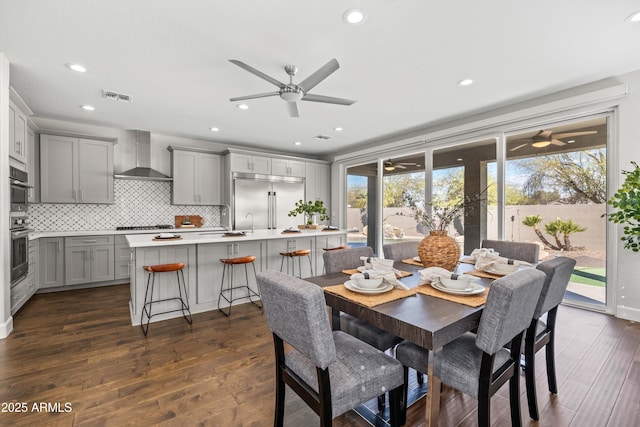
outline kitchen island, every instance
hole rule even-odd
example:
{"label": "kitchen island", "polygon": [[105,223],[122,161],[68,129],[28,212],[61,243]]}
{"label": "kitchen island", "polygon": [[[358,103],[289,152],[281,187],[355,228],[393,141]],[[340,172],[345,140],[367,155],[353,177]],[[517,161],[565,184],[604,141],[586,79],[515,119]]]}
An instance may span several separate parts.
{"label": "kitchen island", "polygon": [[[146,288],[147,278],[142,266],[179,262],[185,262],[184,274],[189,305],[192,313],[204,312],[218,309],[218,297],[222,283],[222,264],[219,259],[254,255],[256,271],[280,270],[282,263],[281,253],[304,249],[311,249],[311,263],[305,262],[301,263],[303,277],[321,273],[323,267],[322,254],[324,248],[334,247],[346,244],[346,230],[304,230],[300,232],[285,232],[281,230],[258,230],[237,236],[225,236],[224,232],[203,230],[175,234],[180,237],[176,239],[157,239],[158,234],[127,234],[126,238],[131,251],[130,271],[130,312],[132,325],[139,325]],[[158,300],[174,297],[178,293],[174,274],[162,274],[156,278],[153,299]],[[154,304],[153,312],[170,311],[176,304],[175,300]],[[152,322],[182,316],[181,312],[173,312],[152,317]],[[254,279],[250,273],[250,283],[253,289],[258,289]],[[237,274],[236,279],[244,281],[244,274]],[[221,307],[229,306],[223,299]]]}

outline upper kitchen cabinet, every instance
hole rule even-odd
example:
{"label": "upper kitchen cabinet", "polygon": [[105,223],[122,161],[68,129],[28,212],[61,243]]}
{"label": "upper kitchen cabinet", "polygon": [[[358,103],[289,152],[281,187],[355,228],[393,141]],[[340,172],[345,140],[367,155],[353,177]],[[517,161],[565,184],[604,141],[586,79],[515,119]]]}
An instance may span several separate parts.
{"label": "upper kitchen cabinet", "polygon": [[100,140],[53,135],[40,134],[40,195],[42,203],[114,203],[113,167],[113,141]]}
{"label": "upper kitchen cabinet", "polygon": [[167,147],[171,154],[171,166],[173,179],[172,194],[172,204],[177,205],[220,205],[222,186],[221,182],[222,170],[221,156],[212,152],[193,148],[171,147]]}
{"label": "upper kitchen cabinet", "polygon": [[[27,122],[27,113],[23,112],[13,100],[10,100],[9,105],[9,155],[16,160],[27,165],[28,159]],[[11,95],[21,101],[21,99],[13,91]],[[25,105],[23,106],[27,109],[30,116],[31,111]]]}
{"label": "upper kitchen cabinet", "polygon": [[268,157],[255,155],[251,155],[243,153],[232,152],[229,154],[230,162],[231,172],[239,172],[263,174],[271,174],[272,164],[272,159]]}
{"label": "upper kitchen cabinet", "polygon": [[330,182],[330,165],[325,163],[307,162],[306,165],[305,193],[307,200],[322,200],[327,208],[329,207],[331,193]]}
{"label": "upper kitchen cabinet", "polygon": [[278,158],[273,158],[271,161],[271,165],[272,175],[285,176],[305,177],[305,163],[301,161]]}

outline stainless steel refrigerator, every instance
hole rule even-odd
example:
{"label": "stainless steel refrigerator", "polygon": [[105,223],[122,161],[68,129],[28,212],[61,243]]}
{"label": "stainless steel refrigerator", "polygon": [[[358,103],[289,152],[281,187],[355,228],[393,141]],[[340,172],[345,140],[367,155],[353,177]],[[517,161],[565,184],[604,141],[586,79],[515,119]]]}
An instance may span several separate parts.
{"label": "stainless steel refrigerator", "polygon": [[233,191],[234,229],[247,230],[253,225],[254,229],[285,229],[303,223],[303,217],[289,217],[288,213],[295,208],[295,203],[304,199],[304,179],[297,177],[285,177],[255,174],[233,173]]}

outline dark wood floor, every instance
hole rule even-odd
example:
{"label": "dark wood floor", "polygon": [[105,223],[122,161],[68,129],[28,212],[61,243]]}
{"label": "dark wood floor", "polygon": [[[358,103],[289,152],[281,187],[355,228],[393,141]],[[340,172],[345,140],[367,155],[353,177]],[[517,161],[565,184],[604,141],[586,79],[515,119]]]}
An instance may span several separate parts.
{"label": "dark wood floor", "polygon": [[[195,315],[192,328],[182,318],[152,324],[146,339],[140,329],[129,324],[128,285],[103,288],[37,295],[14,317],[14,332],[0,343],[0,425],[36,426],[142,426],[155,425],[268,426],[273,424],[274,376],[272,340],[261,311],[253,305],[234,306],[231,320],[216,312]],[[559,396],[549,397],[541,352],[538,358],[538,384],[541,419],[538,426],[638,426],[640,421],[640,326],[614,317],[562,306],[559,311],[557,353]],[[440,420],[442,426],[476,426],[475,400],[445,387]],[[292,392],[287,391],[286,426],[317,426],[319,420]],[[507,387],[492,399],[492,425],[509,426]],[[424,399],[410,408],[407,425],[420,426],[424,424]],[[341,426],[366,426],[362,419],[351,412],[338,418],[334,424]],[[28,412],[18,413],[3,412],[16,407],[6,402],[25,402]],[[51,413],[57,403],[63,410],[68,402],[68,412]],[[523,405],[524,425],[536,425],[529,420]],[[40,413],[33,405],[45,403]]]}

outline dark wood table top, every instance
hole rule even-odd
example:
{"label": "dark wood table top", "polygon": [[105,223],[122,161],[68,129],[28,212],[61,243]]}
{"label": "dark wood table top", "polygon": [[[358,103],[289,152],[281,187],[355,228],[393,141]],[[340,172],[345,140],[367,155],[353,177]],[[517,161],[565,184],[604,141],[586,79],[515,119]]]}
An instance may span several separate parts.
{"label": "dark wood table top", "polygon": [[[463,334],[474,329],[478,326],[483,307],[472,307],[438,298],[421,294],[386,303],[373,307],[366,307],[336,294],[325,292],[325,298],[328,306],[334,309],[351,315],[430,350],[439,348]],[[343,273],[333,273],[304,279],[323,287],[343,283],[350,277]],[[419,272],[422,267],[396,262],[394,267],[400,270],[412,272],[413,275],[401,279],[402,283],[410,287],[418,286]],[[474,265],[460,263],[455,272],[462,273],[472,270]],[[493,279],[481,279],[481,284],[488,287]]]}

